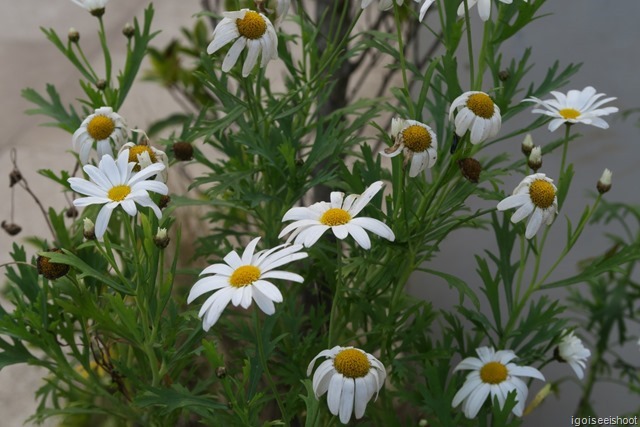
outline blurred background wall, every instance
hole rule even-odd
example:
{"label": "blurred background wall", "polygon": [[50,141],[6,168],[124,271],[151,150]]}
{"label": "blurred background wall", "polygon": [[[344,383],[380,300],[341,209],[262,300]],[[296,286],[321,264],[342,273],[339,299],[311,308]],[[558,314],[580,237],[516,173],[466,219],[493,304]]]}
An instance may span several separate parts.
{"label": "blurred background wall", "polygon": [[[4,3],[0,21],[0,171],[7,174],[11,171],[10,148],[17,148],[19,166],[33,189],[45,206],[65,207],[64,197],[56,191],[49,191],[50,183],[35,172],[40,168],[73,169],[73,159],[64,151],[70,149],[70,136],[61,130],[38,126],[45,118],[22,114],[30,106],[20,95],[21,88],[30,87],[43,92],[46,82],[55,83],[65,102],[70,104],[79,94],[78,75],[37,28],[53,27],[64,39],[70,26],[79,30],[85,51],[92,61],[101,58],[94,19],[70,1],[21,0]],[[565,90],[593,85],[598,91],[619,98],[613,104],[622,110],[640,107],[640,84],[637,79],[640,62],[640,26],[636,23],[640,13],[640,0],[548,1],[541,11],[550,15],[533,23],[506,45],[505,58],[519,58],[525,48],[532,45],[535,66],[528,78],[538,82],[556,58],[563,64],[584,62],[583,67]],[[614,170],[614,183],[608,199],[638,203],[640,144],[636,118],[624,122],[620,113],[608,119],[611,128],[605,131],[583,126],[578,129],[584,136],[570,146],[569,159],[577,166],[572,190],[551,234],[559,240],[549,242],[545,262],[552,263],[564,239],[564,216],[577,219],[588,201],[585,192],[593,189],[604,167]],[[13,366],[0,371],[0,390],[1,426],[20,426],[35,408],[33,393],[39,384],[41,372],[26,366]],[[495,245],[483,233],[459,232],[443,244],[440,256],[431,262],[438,269],[454,273],[476,287],[478,280],[472,255]],[[142,128],[179,107],[169,95],[153,84],[138,81],[120,112],[132,127]],[[163,46],[178,35],[181,24],[190,26],[201,7],[198,0],[157,0],[154,27],[162,30],[154,46]],[[148,0],[112,0],[108,6],[105,21],[116,66],[123,63],[125,42],[120,29],[135,16],[141,16]],[[22,243],[28,235],[47,236],[48,230],[36,206],[23,191],[18,191],[15,198],[16,221],[24,230],[15,239],[0,233],[0,264],[10,259],[8,253],[14,241]],[[550,399],[524,422],[526,426],[567,425],[577,402],[579,389],[574,381],[562,383],[559,399]],[[639,402],[627,396],[626,390],[618,386],[598,384],[594,398],[596,410],[602,415],[616,415],[637,408]],[[608,244],[600,229],[590,229],[551,279],[561,278],[575,272],[577,261],[601,252]],[[408,290],[430,300],[438,308],[451,308],[458,302],[455,295],[441,280],[417,274],[412,279]],[[8,187],[8,177],[0,178],[0,220],[9,220],[11,192]],[[567,367],[556,363],[544,368],[548,380],[573,375]],[[519,155],[521,140],[510,140],[494,148],[507,151],[514,157]],[[559,168],[559,155],[544,159],[543,170],[553,177]],[[535,144],[544,144],[561,135],[548,133],[544,127],[533,134]],[[636,345],[622,349],[632,361],[640,356]],[[509,192],[520,179],[514,176],[504,184]],[[509,124],[509,130],[528,122],[530,117]],[[476,14],[472,13],[475,28],[481,28]],[[462,55],[460,66],[469,66]],[[532,394],[541,387],[534,383]],[[420,37],[431,38],[425,31]],[[438,18],[427,17],[430,23]],[[632,334],[640,335],[637,328]]]}

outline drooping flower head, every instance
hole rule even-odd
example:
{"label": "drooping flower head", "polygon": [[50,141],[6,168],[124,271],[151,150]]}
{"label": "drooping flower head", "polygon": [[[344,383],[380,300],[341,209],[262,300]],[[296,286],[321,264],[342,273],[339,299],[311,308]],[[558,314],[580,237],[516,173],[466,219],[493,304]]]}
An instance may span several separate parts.
{"label": "drooping flower head", "polygon": [[321,351],[310,363],[307,370],[307,375],[311,375],[316,359],[323,357],[327,358],[319,366],[314,373],[312,384],[316,399],[328,392],[327,399],[328,408],[332,414],[338,416],[343,424],[348,423],[353,412],[356,419],[362,418],[367,404],[372,397],[377,394],[384,384],[386,377],[385,367],[378,359],[358,348],[336,346],[331,349]]}
{"label": "drooping flower head", "polygon": [[88,11],[93,15],[98,17],[103,15],[107,4],[110,0],[72,0],[74,3]]}
{"label": "drooping flower head", "polygon": [[274,26],[277,28],[279,27],[286,16],[290,7],[290,0],[266,0],[266,12],[275,14]]}
{"label": "drooping flower head", "polygon": [[471,370],[467,377],[465,382],[452,400],[452,407],[456,407],[462,403],[462,410],[467,418],[473,418],[477,415],[486,399],[490,396],[490,403],[496,396],[502,409],[509,393],[515,390],[517,403],[512,411],[516,416],[522,416],[528,393],[528,386],[518,377],[527,377],[536,378],[545,381],[544,376],[536,369],[532,367],[519,366],[510,362],[517,357],[512,350],[501,350],[496,352],[493,348],[481,347],[475,350],[479,358],[469,357],[461,361],[453,371],[466,370]]}
{"label": "drooping flower head", "polygon": [[[430,7],[435,1],[436,0],[424,0],[424,2],[421,7],[420,10],[419,17],[419,21],[422,22],[427,12]],[[415,0],[413,1],[419,2],[422,0]]]}
{"label": "drooping flower head", "polygon": [[371,243],[365,229],[391,241],[395,241],[395,235],[389,227],[377,219],[362,217],[355,218],[366,205],[383,187],[382,180],[372,183],[361,195],[349,195],[345,198],[343,192],[332,192],[330,196],[331,202],[319,202],[307,207],[295,207],[286,212],[282,221],[294,221],[283,229],[278,237],[280,238],[291,233],[287,241],[293,241],[297,244],[303,244],[306,248],[311,246],[330,228],[338,239],[344,239],[350,234],[363,249],[370,249]]}
{"label": "drooping flower head", "polygon": [[[387,10],[394,6],[393,5],[394,0],[378,0],[378,9],[382,11],[383,10]],[[361,3],[361,8],[364,9],[366,8],[373,3],[374,0],[362,0]],[[404,1],[405,0],[395,0],[395,3],[399,6],[403,5]]]}
{"label": "drooping flower head", "polygon": [[75,192],[88,196],[73,200],[74,207],[82,207],[97,204],[104,205],[97,216],[95,228],[95,235],[98,240],[102,240],[112,213],[116,207],[121,206],[129,215],[133,216],[137,214],[136,204],[145,207],[150,207],[159,219],[162,215],[160,210],[150,197],[148,191],[164,195],[168,194],[168,187],[162,182],[146,180],[148,178],[161,172],[164,168],[164,164],[158,163],[150,165],[136,173],[132,172],[136,163],[129,163],[129,150],[124,150],[118,157],[117,162],[109,155],[103,156],[98,166],[86,165],[82,168],[92,181],[74,177],[67,179],[71,187]]}
{"label": "drooping flower head", "polygon": [[392,118],[391,135],[395,142],[393,146],[385,149],[383,155],[389,157],[394,157],[401,153],[404,153],[404,165],[411,161],[409,176],[414,177],[427,168],[431,168],[435,163],[437,159],[437,138],[435,133],[429,126],[414,120],[406,120],[398,118]]}
{"label": "drooping flower head", "polygon": [[[478,3],[478,13],[480,17],[483,21],[487,21],[490,17],[491,12],[492,0],[468,0],[468,8],[470,9]],[[458,7],[457,14],[461,17],[465,15],[465,6],[463,0]],[[507,4],[511,4],[513,0],[498,0],[501,2]],[[526,2],[529,0],[522,0]]]}
{"label": "drooping flower head", "polygon": [[566,94],[554,91],[550,94],[556,99],[542,100],[535,97],[526,98],[521,102],[532,102],[536,103],[536,107],[544,107],[532,109],[532,112],[546,115],[552,118],[548,127],[549,131],[554,131],[559,128],[562,124],[570,124],[581,123],[598,127],[604,129],[609,127],[608,123],[600,117],[614,113],[618,111],[618,107],[611,107],[599,108],[604,104],[618,98],[612,97],[601,99],[605,94],[601,93],[597,93],[593,87],[589,86],[581,91],[577,90],[571,90]]}
{"label": "drooping flower head", "polygon": [[222,312],[230,301],[235,307],[239,305],[243,308],[248,308],[253,300],[264,313],[271,316],[275,311],[274,302],[283,302],[283,296],[279,289],[271,283],[270,279],[280,279],[303,283],[303,277],[297,274],[275,269],[291,262],[308,257],[306,253],[300,251],[303,245],[281,245],[266,251],[254,252],[260,238],[255,238],[246,247],[241,258],[234,250],[224,257],[224,263],[216,263],[204,269],[200,275],[205,276],[196,282],[189,293],[187,303],[191,303],[200,296],[211,291],[216,291],[206,299],[199,312],[199,316],[203,321],[203,328],[206,332],[217,322]]}
{"label": "drooping flower head", "polygon": [[464,136],[467,131],[470,130],[470,140],[472,144],[477,144],[497,135],[501,127],[501,120],[500,109],[486,93],[475,91],[464,92],[452,102],[449,113],[449,120],[452,121],[454,116],[455,110],[459,110],[455,116],[455,132],[460,137]]}
{"label": "drooping flower head", "polygon": [[261,56],[260,67],[265,67],[270,60],[278,58],[277,48],[278,42],[276,33],[272,23],[264,14],[247,9],[242,9],[239,11],[223,12],[224,17],[216,27],[213,33],[213,39],[207,49],[207,54],[212,54],[231,42],[235,41],[227,53],[222,65],[222,72],[228,72],[235,65],[242,51],[247,47],[247,56],[242,69],[242,76],[247,77],[256,64],[260,54]]}
{"label": "drooping flower head", "polygon": [[557,348],[556,353],[557,357],[562,361],[568,363],[580,380],[584,377],[584,369],[586,365],[586,360],[590,357],[591,353],[589,349],[585,348],[581,340],[574,335],[573,331],[568,333],[568,335],[564,329],[563,333],[565,334]]}
{"label": "drooping flower head", "polygon": [[79,128],[75,131],[72,137],[73,148],[79,155],[80,160],[82,164],[87,164],[89,160],[91,150],[95,145],[99,160],[105,155],[113,156],[113,145],[117,150],[122,146],[126,139],[127,133],[126,123],[122,117],[113,111],[112,107],[102,107],[95,110],[94,114],[89,115],[81,124]]}
{"label": "drooping flower head", "polygon": [[530,240],[537,232],[542,224],[545,223],[549,226],[554,220],[558,210],[557,189],[552,180],[542,173],[537,173],[526,177],[521,182],[514,190],[512,196],[507,197],[497,205],[497,209],[501,211],[513,208],[519,208],[511,217],[511,222],[516,223],[527,217],[530,217],[526,227],[525,237]]}
{"label": "drooping flower head", "polygon": [[145,144],[136,144],[132,142],[125,143],[120,151],[129,150],[129,162],[135,164],[133,171],[137,172],[154,163],[162,163],[165,167],[162,172],[156,175],[155,179],[159,181],[166,182],[168,177],[168,160],[165,152]]}

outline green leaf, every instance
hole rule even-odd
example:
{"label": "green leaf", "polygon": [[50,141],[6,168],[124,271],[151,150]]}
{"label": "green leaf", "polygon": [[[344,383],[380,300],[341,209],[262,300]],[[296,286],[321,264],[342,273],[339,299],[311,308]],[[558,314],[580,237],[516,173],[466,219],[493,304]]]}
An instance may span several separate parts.
{"label": "green leaf", "polygon": [[480,310],[480,304],[479,299],[473,291],[466,282],[455,276],[442,272],[425,268],[420,270],[440,277],[447,281],[450,286],[455,288],[458,290],[460,297],[459,303],[462,304],[464,300],[464,296],[468,297],[476,308]]}

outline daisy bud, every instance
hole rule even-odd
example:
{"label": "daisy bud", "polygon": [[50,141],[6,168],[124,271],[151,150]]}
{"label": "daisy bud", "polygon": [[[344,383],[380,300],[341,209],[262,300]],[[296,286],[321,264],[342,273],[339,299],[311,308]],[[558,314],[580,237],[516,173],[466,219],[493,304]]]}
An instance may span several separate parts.
{"label": "daisy bud", "polygon": [[542,161],[541,148],[540,146],[535,146],[531,151],[531,152],[528,159],[528,166],[535,172],[539,171],[538,170],[542,165]]}
{"label": "daisy bud", "polygon": [[173,149],[176,159],[183,161],[190,161],[193,157],[193,147],[190,142],[180,141],[173,144]]}
{"label": "daisy bud", "polygon": [[499,80],[504,82],[505,81],[509,79],[510,75],[510,74],[508,70],[501,70],[498,74],[498,76]]}
{"label": "daisy bud", "polygon": [[165,228],[159,228],[157,233],[154,237],[154,240],[153,238],[155,244],[158,248],[163,249],[167,247],[170,241],[170,239],[167,235],[167,229]]}
{"label": "daisy bud", "polygon": [[170,196],[164,195],[160,197],[158,205],[161,210],[166,208],[167,207],[171,200]]}
{"label": "daisy bud", "polygon": [[597,184],[597,189],[600,194],[603,194],[607,192],[611,189],[612,177],[612,172],[608,169],[605,168],[600,179],[599,180]]}
{"label": "daisy bud", "polygon": [[105,12],[105,8],[99,8],[91,10],[90,11],[91,15],[95,17],[99,18],[103,16]]}
{"label": "daisy bud", "polygon": [[86,240],[94,240],[96,239],[95,230],[95,226],[91,219],[87,218],[83,218],[83,234]]}
{"label": "daisy bud", "polygon": [[[38,274],[42,275],[46,278],[50,280],[54,280],[62,277],[66,275],[69,271],[70,267],[65,264],[55,263],[50,261],[50,258],[43,256],[38,256],[37,261],[37,268]],[[48,250],[48,252],[64,253],[59,249],[56,248]]]}
{"label": "daisy bud", "polygon": [[532,134],[527,134],[524,139],[521,145],[521,149],[524,155],[528,157],[530,154],[533,148],[533,141],[531,135]]}
{"label": "daisy bud", "polygon": [[470,158],[465,158],[458,161],[458,165],[464,178],[468,180],[473,183],[478,183],[479,177],[482,170],[482,166],[476,159]]}
{"label": "daisy bud", "polygon": [[217,378],[222,379],[226,377],[226,368],[223,366],[216,368],[216,374]]}
{"label": "daisy bud", "polygon": [[106,80],[102,79],[98,79],[95,84],[97,89],[102,91],[102,90],[106,89],[107,85],[107,84]]}
{"label": "daisy bud", "polygon": [[122,31],[123,35],[128,39],[131,39],[135,34],[135,29],[132,25],[131,23],[126,23]]}
{"label": "daisy bud", "polygon": [[426,427],[430,424],[428,424],[428,420],[424,419],[421,419],[418,424],[419,427]]}
{"label": "daisy bud", "polygon": [[78,31],[75,28],[71,27],[68,32],[68,40],[73,43],[77,43],[79,41],[80,35]]}
{"label": "daisy bud", "polygon": [[10,236],[14,236],[18,234],[22,230],[20,226],[14,223],[7,223],[6,221],[2,221],[1,226]]}

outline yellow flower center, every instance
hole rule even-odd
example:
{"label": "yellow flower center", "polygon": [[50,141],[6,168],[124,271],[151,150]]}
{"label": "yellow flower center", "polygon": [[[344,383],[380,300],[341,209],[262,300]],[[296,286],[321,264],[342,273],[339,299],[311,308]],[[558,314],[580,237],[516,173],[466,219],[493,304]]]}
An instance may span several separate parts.
{"label": "yellow flower center", "polygon": [[471,95],[468,99],[466,105],[476,116],[486,119],[490,119],[494,113],[494,104],[491,98],[487,94],[483,93],[477,93]]}
{"label": "yellow flower center", "polygon": [[115,128],[115,124],[112,119],[106,116],[101,115],[97,115],[91,120],[87,126],[87,131],[92,138],[99,141],[106,139],[114,132]]}
{"label": "yellow flower center", "polygon": [[236,269],[230,277],[229,282],[233,287],[239,288],[250,285],[256,281],[260,278],[261,272],[259,268],[252,265],[245,265]]}
{"label": "yellow flower center", "polygon": [[131,193],[131,188],[127,185],[119,185],[111,188],[108,192],[108,198],[112,200],[117,202],[122,201]]}
{"label": "yellow flower center", "polygon": [[411,125],[402,131],[403,138],[405,147],[414,152],[422,152],[431,146],[432,139],[427,129],[421,126],[417,125]]}
{"label": "yellow flower center", "polygon": [[267,27],[266,21],[262,17],[260,14],[254,11],[247,11],[243,19],[236,19],[236,23],[239,33],[243,36],[249,39],[259,39],[265,34]]}
{"label": "yellow flower center", "polygon": [[556,194],[555,190],[553,185],[545,180],[539,179],[536,180],[530,185],[529,192],[532,203],[536,206],[542,209],[545,209],[549,207],[553,204]]}
{"label": "yellow flower center", "polygon": [[341,374],[349,378],[360,378],[366,376],[369,372],[371,365],[366,355],[361,351],[352,348],[343,350],[337,354],[333,361],[334,367]]}
{"label": "yellow flower center", "polygon": [[578,110],[571,108],[566,108],[559,110],[559,114],[565,119],[568,120],[573,119],[577,119],[581,114]]}
{"label": "yellow flower center", "polygon": [[323,213],[320,219],[321,223],[328,226],[335,226],[347,224],[351,219],[351,215],[346,211],[340,208],[332,208]]}
{"label": "yellow flower center", "polygon": [[506,366],[496,361],[492,361],[484,365],[480,370],[480,375],[481,379],[484,383],[493,384],[497,384],[501,383],[507,379],[508,373]]}
{"label": "yellow flower center", "polygon": [[138,155],[145,153],[148,153],[150,159],[152,163],[156,163],[157,159],[154,152],[149,146],[143,145],[135,145],[129,148],[129,162],[136,163],[136,165],[133,170],[134,171],[138,172],[141,168],[138,162]]}

